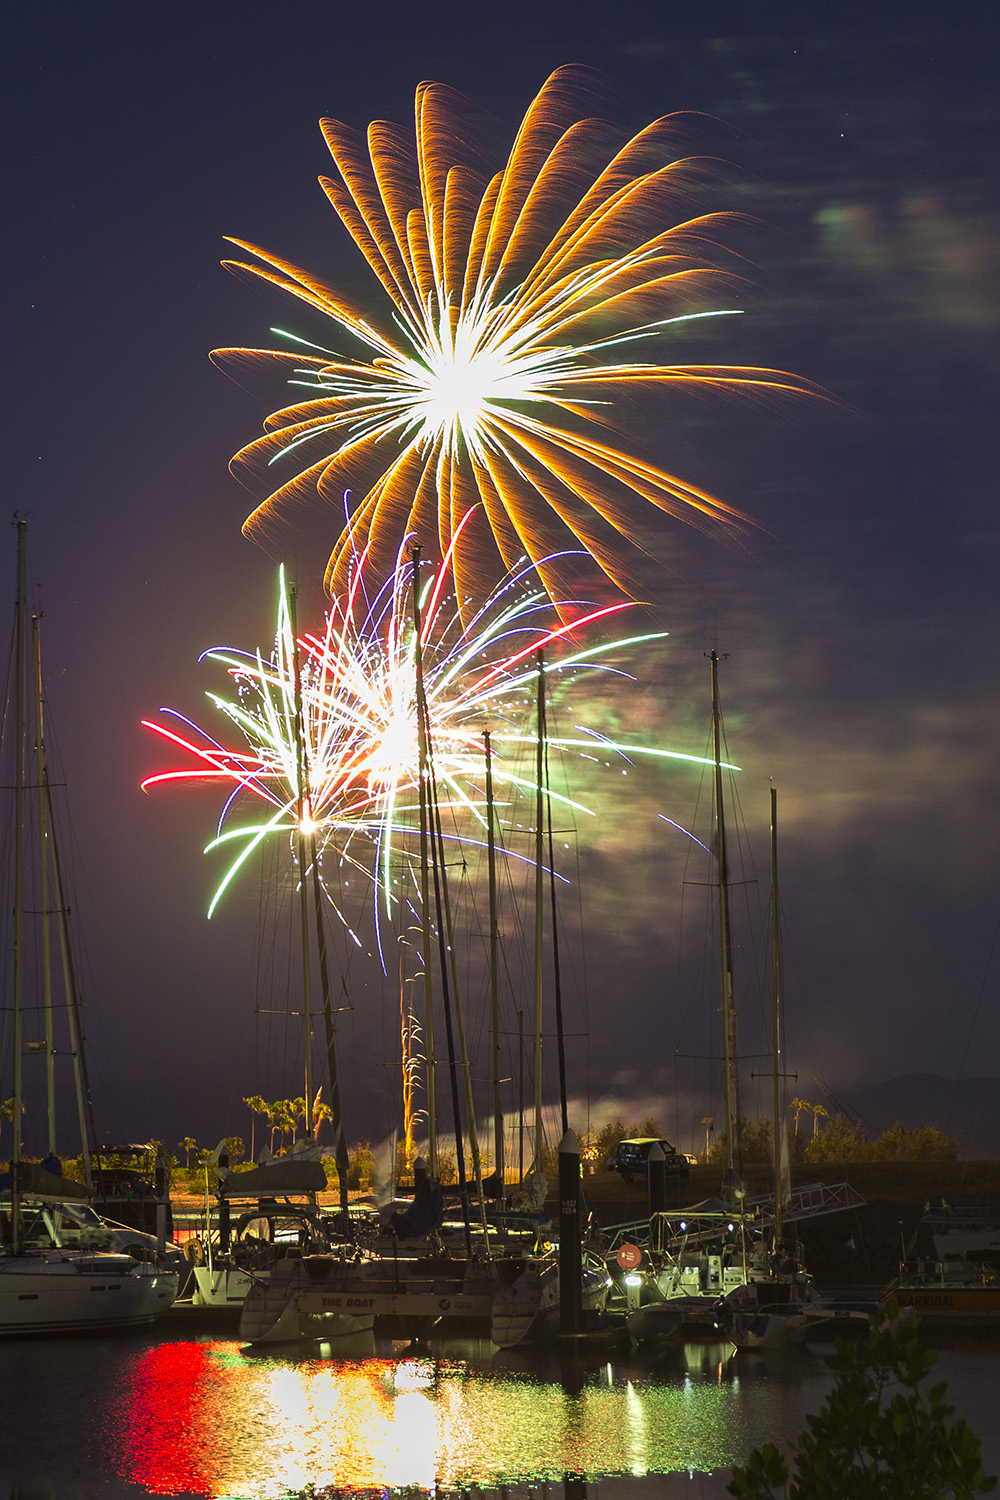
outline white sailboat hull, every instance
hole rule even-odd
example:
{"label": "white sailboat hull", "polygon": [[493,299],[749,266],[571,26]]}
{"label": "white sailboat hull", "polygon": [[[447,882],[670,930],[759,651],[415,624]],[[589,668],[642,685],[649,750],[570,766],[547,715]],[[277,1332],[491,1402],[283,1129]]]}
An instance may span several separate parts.
{"label": "white sailboat hull", "polygon": [[376,1317],[412,1331],[449,1322],[472,1319],[488,1323],[493,1307],[494,1286],[484,1276],[464,1268],[437,1275],[422,1273],[406,1262],[375,1261],[314,1266],[299,1261],[285,1263],[280,1271],[276,1268],[267,1280],[255,1279],[243,1307],[239,1335],[252,1344],[308,1339],[330,1340],[372,1331]]}
{"label": "white sailboat hull", "polygon": [[193,1271],[195,1289],[192,1299],[194,1306],[202,1307],[239,1309],[243,1306],[252,1282],[250,1273],[230,1265],[218,1264],[210,1268],[206,1266],[194,1266]]}
{"label": "white sailboat hull", "polygon": [[147,1324],[167,1311],[177,1296],[178,1275],[159,1272],[119,1256],[48,1260],[36,1257],[14,1256],[0,1260],[0,1337],[109,1329]]}
{"label": "white sailboat hull", "polygon": [[[499,1287],[492,1300],[491,1339],[499,1348],[509,1348],[554,1337],[559,1328],[560,1312],[560,1285],[557,1265],[549,1265],[542,1272],[529,1268],[509,1286]],[[605,1278],[587,1270],[583,1273],[581,1293],[582,1310],[587,1314],[603,1310],[606,1299]]]}

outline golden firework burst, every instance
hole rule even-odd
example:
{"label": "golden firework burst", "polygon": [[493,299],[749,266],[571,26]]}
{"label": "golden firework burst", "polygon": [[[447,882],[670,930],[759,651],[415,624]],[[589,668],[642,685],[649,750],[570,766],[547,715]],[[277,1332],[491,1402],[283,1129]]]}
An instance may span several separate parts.
{"label": "golden firework burst", "polygon": [[395,125],[375,121],[366,136],[332,120],[321,125],[340,178],[320,179],[330,201],[377,276],[385,296],[373,312],[356,306],[319,278],[244,241],[232,241],[259,263],[225,262],[294,294],[350,335],[358,352],[343,355],[297,339],[294,351],[216,350],[217,363],[276,362],[309,395],[267,418],[265,434],[235,456],[234,473],[251,484],[272,487],[244,524],[245,533],[262,538],[293,504],[320,500],[336,517],[326,586],[341,592],[361,551],[370,569],[391,564],[407,531],[451,554],[459,599],[480,602],[503,568],[527,553],[554,597],[566,590],[564,551],[583,549],[618,588],[629,589],[621,539],[637,540],[644,504],[705,527],[745,519],[705,490],[631,452],[614,404],[627,391],[693,388],[751,395],[816,391],[807,381],[774,369],[637,360],[696,319],[740,312],[728,302],[738,279],[714,264],[737,215],[691,212],[695,188],[711,174],[711,164],[678,151],[685,132],[677,116],[658,119],[631,139],[581,110],[589,79],[585,69],[564,66],[548,79],[524,117],[505,164],[490,172],[481,120],[470,103],[448,87],[428,82],[417,90],[415,138]]}

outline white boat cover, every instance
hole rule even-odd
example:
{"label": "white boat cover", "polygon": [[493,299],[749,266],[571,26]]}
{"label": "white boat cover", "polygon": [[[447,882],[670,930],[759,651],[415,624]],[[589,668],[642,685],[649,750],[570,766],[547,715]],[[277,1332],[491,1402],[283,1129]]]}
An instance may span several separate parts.
{"label": "white boat cover", "polygon": [[[20,1161],[16,1166],[18,1184],[21,1196],[50,1201],[75,1200],[88,1200],[94,1196],[93,1192],[84,1185],[43,1169],[34,1162]],[[0,1193],[10,1194],[10,1177],[8,1171],[0,1179]]]}
{"label": "white boat cover", "polygon": [[321,1162],[297,1155],[278,1158],[245,1172],[233,1172],[223,1168],[218,1169],[220,1196],[228,1199],[271,1196],[281,1194],[325,1191],[327,1187],[326,1173]]}
{"label": "white boat cover", "polygon": [[722,1217],[733,1217],[734,1211],[733,1207],[720,1198],[710,1197],[678,1210],[670,1210],[668,1217],[673,1218],[698,1215],[712,1215]]}

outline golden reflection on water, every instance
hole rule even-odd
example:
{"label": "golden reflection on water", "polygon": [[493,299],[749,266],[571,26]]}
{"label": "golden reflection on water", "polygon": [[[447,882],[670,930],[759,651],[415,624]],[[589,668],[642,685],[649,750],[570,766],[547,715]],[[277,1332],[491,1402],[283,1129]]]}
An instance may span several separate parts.
{"label": "golden reflection on water", "polygon": [[669,1380],[611,1378],[603,1369],[592,1373],[578,1391],[559,1382],[450,1360],[373,1358],[352,1361],[245,1359],[233,1342],[177,1342],[138,1353],[121,1381],[111,1427],[115,1469],[120,1477],[157,1494],[190,1493],[264,1500],[305,1491],[483,1487],[584,1476],[664,1474],[725,1468],[744,1456],[747,1425],[746,1394],[738,1378],[713,1379],[711,1370],[690,1377],[679,1367]]}

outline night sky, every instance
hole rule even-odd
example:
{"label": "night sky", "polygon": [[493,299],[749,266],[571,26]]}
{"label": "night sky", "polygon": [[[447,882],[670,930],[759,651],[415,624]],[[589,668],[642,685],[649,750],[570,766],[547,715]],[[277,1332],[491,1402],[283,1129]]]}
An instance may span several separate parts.
{"label": "night sky", "polygon": [[[203,854],[219,805],[212,791],[141,793],[138,782],[165,760],[139,721],[167,703],[208,722],[203,692],[221,683],[197,656],[212,645],[268,648],[274,630],[275,561],[240,535],[252,501],[226,467],[273,406],[229,381],[207,359],[216,345],[271,345],[270,326],[311,328],[287,300],[249,288],[220,269],[225,234],[248,238],[367,297],[379,292],[315,181],[331,168],[317,119],[412,121],[413,89],[426,77],[452,84],[491,109],[510,132],[552,67],[574,60],[602,70],[619,119],[634,129],[673,109],[704,111],[713,147],[740,167],[733,203],[768,223],[752,242],[759,296],[691,356],[779,366],[818,381],[843,403],[748,413],[714,402],[664,410],[643,434],[648,450],[752,516],[761,529],[742,550],[663,523],[663,565],[649,576],[648,628],[670,630],[668,644],[628,663],[638,682],[556,710],[635,739],[705,754],[709,708],[707,650],[722,651],[726,729],[759,883],[751,902],[766,900],[768,778],[779,787],[789,1060],[799,1093],[857,1090],[907,1071],[969,1077],[998,1074],[997,972],[988,966],[1000,904],[997,623],[998,244],[996,46],[978,7],[812,7],[623,5],[145,6],[94,2],[8,5],[3,40],[5,307],[3,398],[8,509],[29,518],[31,577],[43,608],[50,747],[71,813],[73,891],[99,1127],[111,1137],[216,1138],[250,1130],[242,1096],[299,1094],[292,1047],[253,1008],[274,1008],[259,878],[247,877],[211,922],[204,920],[216,868]],[[600,815],[576,837],[565,937],[573,1093],[640,1119],[648,1104],[690,1150],[717,1104],[708,1080],[714,1001],[704,998],[690,847],[657,814],[708,831],[697,772],[588,767],[566,768]],[[340,1021],[350,1135],[381,1136],[397,1122],[395,982],[363,951],[340,963],[353,1008]],[[737,975],[748,1054],[756,1054],[761,938],[741,924]],[[286,557],[314,619],[324,559],[291,544]],[[0,588],[5,619],[13,598],[13,530]]]}

